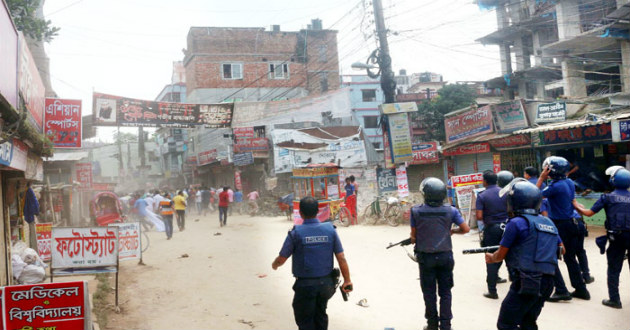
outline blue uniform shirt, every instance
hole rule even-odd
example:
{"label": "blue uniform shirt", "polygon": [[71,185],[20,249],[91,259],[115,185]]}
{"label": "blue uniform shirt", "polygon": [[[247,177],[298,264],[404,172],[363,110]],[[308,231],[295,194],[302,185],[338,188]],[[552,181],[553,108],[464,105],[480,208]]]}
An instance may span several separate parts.
{"label": "blue uniform shirt", "polygon": [[148,215],[147,214],[146,209],[148,205],[148,203],[143,199],[138,199],[134,204],[134,208],[138,210],[139,215],[144,216]]}
{"label": "blue uniform shirt", "polygon": [[[452,223],[458,226],[464,222],[464,220],[457,208],[453,208],[451,209],[452,215]],[[410,223],[411,227],[416,228],[417,224],[412,212],[412,214],[410,218]]]}
{"label": "blue uniform shirt", "polygon": [[[526,239],[529,234],[529,223],[524,217],[516,216],[518,217],[511,218],[506,224],[504,233],[500,243],[500,245],[507,248],[511,248],[518,244]],[[558,244],[563,243],[558,234]]]}
{"label": "blue uniform shirt", "polygon": [[[603,209],[606,206],[607,202],[605,198],[603,193],[600,197],[592,207],[591,210],[592,211],[596,213]],[[630,197],[630,193],[628,190],[620,189],[615,189],[614,193],[621,196]]]}
{"label": "blue uniform shirt", "polygon": [[242,202],[243,200],[243,193],[240,191],[236,191],[238,192],[234,192],[233,196],[234,200],[234,202]]}
{"label": "blue uniform shirt", "polygon": [[[530,179],[528,179],[529,182],[535,185],[537,185],[538,179],[540,178],[536,177],[530,177]],[[546,188],[546,186],[547,186],[545,182],[543,182],[540,188],[541,190]]]}
{"label": "blue uniform shirt", "polygon": [[565,179],[560,180],[555,180],[548,186],[542,190],[543,197],[547,198],[549,203],[548,216],[553,220],[564,220],[573,218],[574,206],[573,208],[572,202],[575,198],[575,186],[571,180]]}
{"label": "blue uniform shirt", "polygon": [[483,211],[483,221],[486,225],[490,224],[506,222],[508,218],[507,207],[507,194],[499,198],[499,191],[502,189],[495,185],[489,185],[485,190],[478,195],[476,202],[476,209]]}

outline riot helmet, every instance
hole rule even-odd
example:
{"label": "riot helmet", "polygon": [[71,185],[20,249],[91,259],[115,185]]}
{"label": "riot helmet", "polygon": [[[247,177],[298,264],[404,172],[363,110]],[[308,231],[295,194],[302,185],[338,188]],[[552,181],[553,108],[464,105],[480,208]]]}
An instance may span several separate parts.
{"label": "riot helmet", "polygon": [[626,170],[623,166],[612,166],[606,170],[605,174],[610,176],[610,182],[615,188],[620,189],[626,189],[630,188],[630,171]]}
{"label": "riot helmet", "polygon": [[425,203],[430,206],[440,206],[443,204],[447,194],[446,186],[439,178],[430,177],[423,180],[420,186],[420,191],[424,198]]}
{"label": "riot helmet", "polygon": [[514,174],[509,171],[504,170],[497,173],[497,184],[500,188],[504,188],[506,186],[514,179]]}
{"label": "riot helmet", "polygon": [[509,214],[517,215],[522,214],[538,215],[541,203],[542,203],[542,193],[536,186],[525,179],[521,178],[516,178],[499,192],[500,197],[507,195],[506,202],[507,200],[507,209]]}
{"label": "riot helmet", "polygon": [[552,156],[545,159],[543,163],[543,169],[548,166],[550,170],[549,175],[552,179],[560,180],[565,178],[570,169],[570,164],[565,158],[557,156]]}

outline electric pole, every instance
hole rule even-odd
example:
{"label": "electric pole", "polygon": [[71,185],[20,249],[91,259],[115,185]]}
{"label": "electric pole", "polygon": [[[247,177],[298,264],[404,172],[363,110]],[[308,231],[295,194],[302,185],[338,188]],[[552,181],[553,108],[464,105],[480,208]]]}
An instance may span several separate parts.
{"label": "electric pole", "polygon": [[388,31],[385,25],[382,5],[381,0],[373,0],[373,4],[375,20],[376,30],[378,37],[380,50],[378,58],[379,58],[379,65],[381,72],[381,77],[380,82],[385,98],[385,103],[395,103],[395,95],[396,83],[394,79],[394,74],[391,65],[391,58],[389,54],[389,49],[387,37],[387,33]]}

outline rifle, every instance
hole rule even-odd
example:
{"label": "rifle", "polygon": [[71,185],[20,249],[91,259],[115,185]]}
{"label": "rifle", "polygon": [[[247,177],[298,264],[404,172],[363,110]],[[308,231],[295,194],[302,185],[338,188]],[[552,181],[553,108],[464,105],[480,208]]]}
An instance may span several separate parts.
{"label": "rifle", "polygon": [[488,253],[492,253],[498,250],[499,248],[498,244],[497,246],[492,246],[479,248],[469,249],[462,250],[463,254],[471,254]]}
{"label": "rifle", "polygon": [[410,245],[411,243],[411,238],[407,238],[407,239],[401,241],[397,243],[391,243],[385,248],[388,249],[398,245],[403,246]]}

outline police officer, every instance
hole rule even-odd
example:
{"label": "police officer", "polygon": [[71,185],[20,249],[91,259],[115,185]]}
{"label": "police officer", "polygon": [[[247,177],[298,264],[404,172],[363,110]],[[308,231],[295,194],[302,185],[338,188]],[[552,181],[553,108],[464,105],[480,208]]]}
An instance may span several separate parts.
{"label": "police officer", "polygon": [[604,209],[606,214],[606,220],[605,224],[608,234],[607,236],[610,244],[606,251],[608,264],[608,283],[609,299],[604,299],[601,303],[607,306],[618,309],[622,308],[619,292],[619,277],[623,265],[624,257],[630,250],[630,193],[627,188],[630,188],[630,171],[620,166],[614,166],[607,169],[606,174],[611,176],[610,181],[615,189],[612,193],[602,195],[590,210],[585,208],[577,202],[574,203],[575,207],[581,214],[591,217],[602,209]]}
{"label": "police officer", "polygon": [[497,323],[497,329],[537,329],[536,321],[541,311],[545,301],[551,294],[553,290],[553,278],[557,264],[557,257],[558,247],[562,245],[557,229],[551,220],[538,214],[542,199],[540,190],[534,185],[523,179],[517,179],[501,191],[506,196],[510,218],[506,224],[504,236],[501,240],[499,250],[491,254],[486,252],[486,262],[490,264],[500,262],[505,259],[512,281],[509,291],[502,303]]}
{"label": "police officer", "polygon": [[[483,183],[485,190],[478,195],[476,202],[476,216],[477,220],[483,220],[484,225],[483,230],[483,238],[481,243],[482,247],[498,245],[503,234],[503,227],[508,218],[506,197],[499,197],[499,190],[513,180],[513,176],[511,172],[505,171],[500,171],[497,175],[492,171],[485,171],[483,174]],[[490,299],[498,299],[498,296],[496,287],[497,283],[505,283],[506,279],[499,279],[499,270],[502,264],[502,262],[496,263],[486,264],[487,275],[486,279],[488,291],[482,295]],[[500,178],[501,187],[496,185]]]}
{"label": "police officer", "polygon": [[[451,307],[451,289],[453,285],[453,273],[454,263],[451,238],[452,230],[452,224],[458,225],[462,233],[467,233],[470,229],[457,209],[449,205],[443,205],[447,193],[445,184],[439,179],[430,177],[423,180],[420,186],[420,190],[423,195],[425,203],[421,205],[417,205],[412,208],[410,221],[411,227],[410,239],[415,245],[415,254],[419,264],[420,280],[425,306],[425,316],[427,323],[424,330],[451,329],[452,316]],[[440,310],[439,315],[437,307],[436,285],[440,300]]]}
{"label": "police officer", "polygon": [[[539,176],[539,172],[537,168],[535,167],[529,166],[524,169],[524,178],[530,182],[531,183],[535,185],[537,184]],[[541,184],[541,189],[544,189],[547,185],[543,182],[542,186]]]}
{"label": "police officer", "polygon": [[554,279],[556,288],[556,292],[550,297],[549,301],[571,300],[571,298],[577,298],[586,300],[590,300],[590,294],[586,287],[576,256],[578,247],[579,231],[577,222],[573,216],[574,211],[573,202],[575,198],[575,186],[572,181],[567,179],[567,174],[570,168],[569,162],[565,158],[553,156],[546,159],[543,164],[543,171],[536,184],[540,188],[547,178],[551,176],[552,181],[547,187],[542,190],[542,196],[548,199],[549,209],[548,211],[549,217],[557,227],[559,234],[566,249],[566,254],[564,260],[568,270],[571,284],[575,291],[569,294],[559,269],[558,267]]}
{"label": "police officer", "polygon": [[329,222],[320,223],[316,217],[318,212],[318,201],[311,197],[306,197],[300,200],[299,211],[304,223],[295,227],[288,233],[278,257],[273,261],[272,266],[274,270],[283,265],[289,257],[293,255],[292,264],[292,271],[296,280],[293,286],[294,293],[293,306],[295,320],[299,329],[328,329],[328,317],[326,313],[327,302],[335,292],[335,281],[332,276],[333,268],[333,255],[335,256],[344,279],[342,290],[348,292],[352,291],[352,284],[348,265],[345,258],[341,242],[334,226]]}

